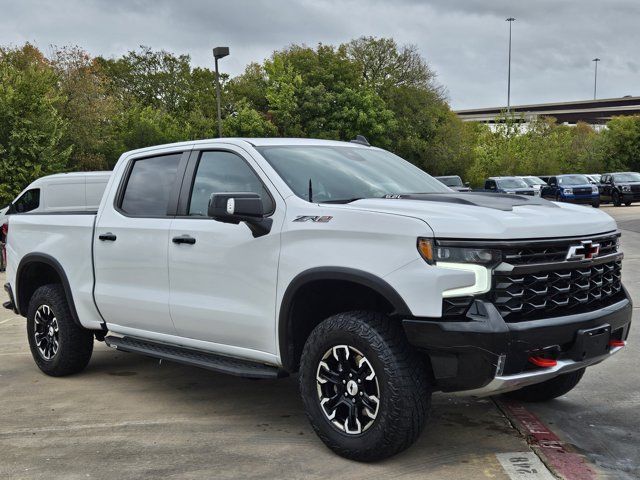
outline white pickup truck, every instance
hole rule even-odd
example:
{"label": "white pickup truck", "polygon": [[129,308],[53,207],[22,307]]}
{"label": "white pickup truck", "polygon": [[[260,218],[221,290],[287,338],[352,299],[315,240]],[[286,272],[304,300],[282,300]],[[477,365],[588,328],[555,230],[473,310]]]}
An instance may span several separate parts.
{"label": "white pickup truck", "polygon": [[423,430],[434,390],[479,396],[505,393],[530,402],[551,399],[572,390],[588,367],[623,349],[630,327],[632,304],[621,282],[621,254],[616,224],[607,214],[590,208],[550,202],[531,196],[455,192],[407,162],[360,139],[350,143],[307,139],[223,139],[189,142],[142,149],[121,155],[97,212],[12,214],[8,225],[8,307],[27,318],[28,338],[35,363],[47,375],[60,376],[80,372],[89,363],[95,338],[111,347],[247,377],[275,378],[299,372],[300,391],[312,426],[324,443],[342,456],[363,461],[379,460],[409,447]]}

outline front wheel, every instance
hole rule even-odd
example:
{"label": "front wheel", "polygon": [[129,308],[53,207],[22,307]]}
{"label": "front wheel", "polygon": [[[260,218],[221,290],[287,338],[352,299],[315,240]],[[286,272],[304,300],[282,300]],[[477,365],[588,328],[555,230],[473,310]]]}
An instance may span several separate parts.
{"label": "front wheel", "polygon": [[614,192],[612,196],[612,202],[615,207],[617,207],[621,206],[621,201],[620,196],[618,192]]}
{"label": "front wheel", "polygon": [[599,208],[600,206],[600,201],[598,200],[599,201],[595,201],[592,203],[592,207],[595,208]]}
{"label": "front wheel", "polygon": [[505,396],[526,402],[541,402],[551,400],[567,393],[577,386],[585,372],[585,368],[576,371],[563,374],[541,383],[527,386],[515,391],[505,393]]}
{"label": "front wheel", "polygon": [[633,201],[626,201],[625,204],[627,206],[631,206],[632,202]]}
{"label": "front wheel", "polygon": [[376,461],[396,454],[413,444],[425,425],[430,405],[431,393],[427,380],[424,359],[410,347],[399,324],[382,314],[369,312],[350,312],[329,317],[314,329],[307,340],[302,355],[299,380],[301,393],[307,415],[316,433],[327,446],[341,456],[358,461]]}
{"label": "front wheel", "polygon": [[64,376],[80,372],[85,368],[91,358],[93,347],[93,334],[75,323],[69,309],[64,290],[60,284],[50,284],[39,287],[34,293],[30,301],[27,314],[27,329],[28,339],[32,355],[37,365],[41,371],[50,376]]}

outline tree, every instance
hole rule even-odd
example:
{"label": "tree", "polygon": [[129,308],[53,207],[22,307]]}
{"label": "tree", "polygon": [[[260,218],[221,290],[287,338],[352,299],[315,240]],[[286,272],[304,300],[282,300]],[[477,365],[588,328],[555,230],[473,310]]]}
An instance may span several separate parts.
{"label": "tree", "polygon": [[364,36],[350,41],[346,46],[348,55],[358,66],[365,84],[371,87],[385,98],[392,88],[409,87],[419,90],[431,91],[439,96],[440,100],[444,100],[444,93],[435,81],[436,76],[421,55],[416,45],[406,45],[399,47],[393,38],[378,38]]}
{"label": "tree", "polygon": [[70,167],[77,170],[107,169],[107,162],[103,152],[105,144],[109,142],[112,134],[111,122],[122,106],[109,92],[110,82],[102,68],[89,54],[78,47],[63,47],[55,49],[51,62],[58,79],[58,87],[61,94],[61,100],[57,106],[59,113],[69,123],[62,141],[63,145],[72,147]]}
{"label": "tree", "polygon": [[57,78],[49,63],[37,49],[29,44],[25,44],[21,49],[0,49],[0,130],[0,204],[6,204],[29,183],[41,176],[66,170],[72,147],[61,145],[67,124],[55,107],[63,100],[57,89]]}
{"label": "tree", "polygon": [[626,117],[615,117],[607,123],[607,128],[603,133],[603,157],[608,171],[627,170],[640,171],[640,116],[628,116]]}
{"label": "tree", "polygon": [[285,50],[274,53],[271,59],[265,62],[266,83],[267,115],[278,128],[279,134],[286,136],[306,136],[332,139],[349,140],[358,134],[366,135],[371,142],[381,146],[390,145],[388,132],[394,129],[396,125],[393,113],[386,106],[381,97],[363,83],[357,66],[347,55],[345,46],[335,47],[320,45],[315,49],[299,46],[292,46]]}

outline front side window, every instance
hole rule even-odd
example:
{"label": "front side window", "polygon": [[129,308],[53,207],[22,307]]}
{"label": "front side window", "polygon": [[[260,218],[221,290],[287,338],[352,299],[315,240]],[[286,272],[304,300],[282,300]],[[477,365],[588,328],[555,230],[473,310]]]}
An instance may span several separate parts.
{"label": "front side window", "polygon": [[451,193],[451,189],[410,163],[389,152],[372,148],[363,148],[344,146],[310,146],[289,145],[285,146],[269,146],[256,148],[297,196],[305,200],[321,203],[344,203],[363,198],[381,198],[387,195],[393,195],[423,193]]}
{"label": "front side window", "polygon": [[12,210],[16,213],[25,213],[34,210],[39,207],[40,203],[40,188],[32,189],[27,191],[18,199],[14,202]]}
{"label": "front side window", "polygon": [[171,193],[175,185],[178,167],[182,153],[152,157],[136,160],[130,172],[120,207],[122,211],[128,215],[150,217],[166,216]]}
{"label": "front side window", "polygon": [[261,196],[265,213],[272,213],[274,206],[272,198],[261,181],[244,159],[234,153],[222,151],[203,152],[199,162],[192,190],[189,207],[189,216],[207,216],[210,197],[214,193],[255,193]]}

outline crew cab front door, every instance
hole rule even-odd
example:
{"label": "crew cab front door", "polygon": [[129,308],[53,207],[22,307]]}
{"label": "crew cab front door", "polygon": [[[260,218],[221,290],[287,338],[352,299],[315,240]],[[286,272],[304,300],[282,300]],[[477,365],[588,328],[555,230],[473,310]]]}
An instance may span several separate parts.
{"label": "crew cab front door", "polygon": [[[261,353],[276,354],[275,319],[277,274],[280,245],[280,232],[284,216],[284,202],[251,157],[241,149],[231,145],[223,149],[192,151],[181,191],[178,214],[172,223],[169,240],[170,311],[179,336],[191,339],[215,343],[214,350],[231,355],[264,358]],[[264,210],[274,221],[270,233],[255,239],[248,227],[242,223],[236,225],[215,221],[207,216],[208,203],[212,193],[226,193],[230,192],[251,192],[259,194],[263,200]]]}

